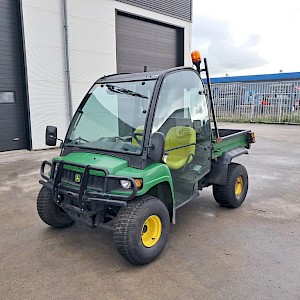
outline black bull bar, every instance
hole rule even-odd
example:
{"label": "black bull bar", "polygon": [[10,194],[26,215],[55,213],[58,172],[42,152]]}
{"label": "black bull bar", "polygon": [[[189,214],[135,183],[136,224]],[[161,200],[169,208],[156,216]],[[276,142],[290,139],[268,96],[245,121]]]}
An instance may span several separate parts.
{"label": "black bull bar", "polygon": [[[137,186],[135,181],[132,177],[110,175],[107,169],[99,167],[93,167],[89,165],[84,165],[62,161],[56,162],[55,168],[50,161],[43,161],[40,171],[40,175],[45,180],[38,180],[41,184],[52,191],[54,200],[57,204],[61,204],[61,195],[65,195],[77,199],[79,210],[84,210],[86,205],[94,203],[122,206],[126,206],[128,201],[133,199],[137,193]],[[73,183],[68,185],[62,183],[62,180],[65,166],[77,167],[83,169],[83,173],[78,172],[81,176],[80,184]],[[110,184],[109,185],[110,180],[127,180],[131,182],[132,189],[128,190],[122,190],[131,193],[124,195],[111,193],[109,188]],[[88,186],[90,175],[91,177],[90,171],[98,171],[104,174],[103,178],[104,180],[103,187],[96,188]],[[52,168],[50,177],[45,175],[45,166],[47,165]]]}

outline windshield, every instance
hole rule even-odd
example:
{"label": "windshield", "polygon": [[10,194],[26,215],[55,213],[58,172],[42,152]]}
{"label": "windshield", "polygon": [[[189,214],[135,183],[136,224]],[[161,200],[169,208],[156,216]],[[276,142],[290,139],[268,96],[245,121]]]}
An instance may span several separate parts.
{"label": "windshield", "polygon": [[155,83],[155,79],[148,81],[123,82],[104,84],[96,84],[89,93],[88,98],[82,108],[76,112],[66,138],[65,145],[74,146],[85,148],[92,148],[104,150],[130,153],[141,154],[142,148],[145,121]]}

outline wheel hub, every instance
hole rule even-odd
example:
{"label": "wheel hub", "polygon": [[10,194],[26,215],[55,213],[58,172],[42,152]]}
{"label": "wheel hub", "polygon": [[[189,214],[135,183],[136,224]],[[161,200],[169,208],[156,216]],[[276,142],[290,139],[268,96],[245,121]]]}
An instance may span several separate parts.
{"label": "wheel hub", "polygon": [[243,190],[243,180],[242,176],[239,176],[236,180],[235,189],[235,193],[238,198],[241,194]]}
{"label": "wheel hub", "polygon": [[141,239],[144,246],[148,248],[153,247],[159,240],[161,235],[162,229],[162,223],[160,219],[157,215],[150,215],[152,216],[148,217],[146,221],[144,222],[141,234]]}

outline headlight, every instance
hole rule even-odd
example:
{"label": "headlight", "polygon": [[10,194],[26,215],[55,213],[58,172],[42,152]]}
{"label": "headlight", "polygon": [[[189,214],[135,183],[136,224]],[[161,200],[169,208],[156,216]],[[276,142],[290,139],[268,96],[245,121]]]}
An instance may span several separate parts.
{"label": "headlight", "polygon": [[[120,183],[121,187],[125,189],[131,189],[132,187],[132,182],[130,180],[122,179],[121,178]],[[134,179],[137,187],[139,189],[141,189],[143,184],[143,180],[141,179]]]}
{"label": "headlight", "polygon": [[132,181],[126,180],[120,180],[120,185],[121,183],[122,188],[126,189],[130,189],[132,185],[131,182]]}

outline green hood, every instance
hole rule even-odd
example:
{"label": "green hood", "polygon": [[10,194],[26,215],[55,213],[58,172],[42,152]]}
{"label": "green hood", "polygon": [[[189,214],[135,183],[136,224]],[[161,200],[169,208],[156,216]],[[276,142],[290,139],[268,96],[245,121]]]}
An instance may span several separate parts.
{"label": "green hood", "polygon": [[73,163],[84,165],[89,165],[93,167],[97,167],[107,169],[110,175],[115,175],[115,173],[127,167],[128,165],[127,161],[122,159],[106,155],[99,154],[95,154],[83,152],[74,152],[62,157],[58,157],[54,158],[54,161],[62,160],[68,163],[68,162]]}

